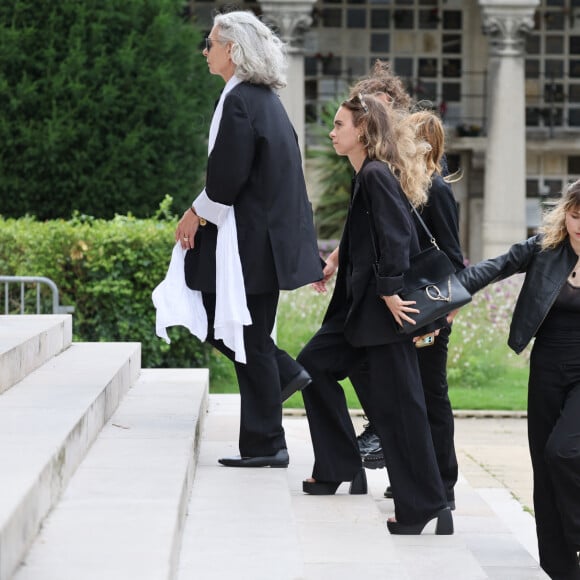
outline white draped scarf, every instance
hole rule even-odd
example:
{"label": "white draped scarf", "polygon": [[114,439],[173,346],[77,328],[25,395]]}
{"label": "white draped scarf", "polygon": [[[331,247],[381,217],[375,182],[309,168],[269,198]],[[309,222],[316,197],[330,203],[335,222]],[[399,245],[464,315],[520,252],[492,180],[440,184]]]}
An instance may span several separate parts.
{"label": "white draped scarf", "polygon": [[[243,336],[243,327],[252,323],[246,300],[241,262],[239,252],[234,208],[213,201],[208,197],[204,188],[192,205],[199,216],[215,224],[218,228],[216,251],[216,306],[214,326],[214,337],[220,340],[235,353],[235,361],[246,364],[246,357]],[[170,343],[165,327],[176,325],[185,326],[203,342],[207,336],[207,315],[203,306],[201,292],[188,289],[184,278],[184,262],[185,252],[178,241],[174,250],[166,279],[153,291],[153,301],[157,309],[156,320],[156,334]],[[226,84],[214,112],[209,132],[208,155],[212,152],[220,125],[225,97],[241,80],[234,76]],[[181,270],[180,279],[175,278],[175,272]]]}

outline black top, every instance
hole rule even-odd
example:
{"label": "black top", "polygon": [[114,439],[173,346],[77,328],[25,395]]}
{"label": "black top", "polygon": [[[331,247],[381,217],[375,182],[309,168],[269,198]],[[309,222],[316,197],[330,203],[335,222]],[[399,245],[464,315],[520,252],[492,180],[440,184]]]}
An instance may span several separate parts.
{"label": "black top", "polygon": [[577,346],[580,345],[580,287],[573,286],[567,281],[562,288],[553,305],[539,329],[537,335],[537,341],[542,344],[546,345],[562,347],[573,345]]}
{"label": "black top", "polygon": [[[459,239],[459,215],[458,206],[450,185],[439,175],[433,175],[432,184],[428,194],[428,202],[420,212],[422,218],[436,240],[440,249],[446,253],[455,267],[456,272],[464,268],[464,261]],[[422,250],[427,248],[430,242],[425,231],[417,223],[417,229]]]}

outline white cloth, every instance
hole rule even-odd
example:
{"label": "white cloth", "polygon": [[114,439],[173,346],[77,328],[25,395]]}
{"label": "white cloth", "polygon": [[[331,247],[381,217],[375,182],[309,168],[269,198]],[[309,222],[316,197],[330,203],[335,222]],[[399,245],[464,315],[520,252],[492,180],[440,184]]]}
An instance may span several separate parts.
{"label": "white cloth", "polygon": [[184,266],[185,251],[179,242],[174,246],[170,263],[165,279],[155,288],[152,294],[153,303],[156,309],[156,334],[169,344],[171,342],[167,332],[168,327],[179,325],[186,327],[194,335],[203,342],[207,337],[207,316],[202,301],[200,292],[191,290],[185,283]]}
{"label": "white cloth", "polygon": [[[213,201],[207,196],[205,188],[192,204],[199,216],[215,224],[218,228],[216,251],[216,308],[214,326],[214,337],[220,340],[235,353],[235,361],[246,364],[246,357],[243,336],[243,327],[252,323],[246,300],[241,262],[239,252],[234,208]],[[184,325],[194,334],[199,337],[198,333],[191,330],[189,324],[196,329],[202,328],[202,320],[193,322],[186,317],[181,319],[186,302],[177,285],[166,285],[162,293],[176,291],[171,301],[159,300],[162,310],[157,304],[156,333],[167,340],[166,321],[173,321],[172,325]],[[226,83],[213,115],[209,133],[208,156],[212,151],[220,125],[225,97],[241,80],[234,76]],[[204,309],[200,292],[192,291],[194,295],[193,313],[195,317],[203,317],[206,330],[203,340],[207,337],[207,315]],[[176,312],[171,314],[165,311],[165,306],[172,306]],[[184,278],[183,254],[181,258],[181,277]],[[174,249],[170,269],[176,258]],[[164,335],[159,333],[162,326]],[[176,304],[177,299],[183,302]]]}

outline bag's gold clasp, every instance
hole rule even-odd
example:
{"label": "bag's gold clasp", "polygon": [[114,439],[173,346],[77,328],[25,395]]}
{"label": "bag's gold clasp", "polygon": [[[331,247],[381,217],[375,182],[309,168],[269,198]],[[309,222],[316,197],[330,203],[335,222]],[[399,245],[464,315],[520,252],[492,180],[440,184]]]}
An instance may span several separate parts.
{"label": "bag's gold clasp", "polygon": [[450,302],[452,298],[451,293],[451,280],[452,279],[448,278],[448,295],[446,296],[442,293],[438,286],[434,285],[429,285],[425,287],[425,291],[429,299],[433,301],[441,301]]}

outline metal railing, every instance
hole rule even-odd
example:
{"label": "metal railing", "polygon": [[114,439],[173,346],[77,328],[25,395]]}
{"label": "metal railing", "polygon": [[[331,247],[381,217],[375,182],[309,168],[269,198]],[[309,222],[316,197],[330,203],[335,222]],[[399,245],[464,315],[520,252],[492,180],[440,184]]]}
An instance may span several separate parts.
{"label": "metal railing", "polygon": [[74,307],[61,305],[59,299],[59,291],[54,281],[46,277],[38,276],[0,276],[0,284],[3,284],[4,290],[4,314],[11,314],[10,302],[11,304],[11,296],[14,301],[14,293],[10,293],[10,286],[15,284],[20,285],[19,298],[16,298],[20,303],[17,313],[24,314],[26,309],[27,285],[35,285],[36,289],[35,303],[36,307],[36,314],[42,314],[41,288],[46,285],[52,293],[52,313],[57,314],[74,313]]}

